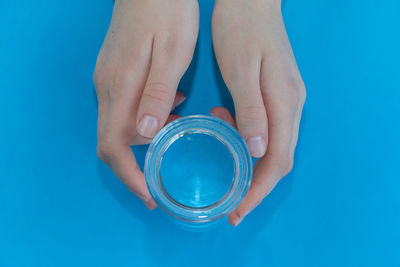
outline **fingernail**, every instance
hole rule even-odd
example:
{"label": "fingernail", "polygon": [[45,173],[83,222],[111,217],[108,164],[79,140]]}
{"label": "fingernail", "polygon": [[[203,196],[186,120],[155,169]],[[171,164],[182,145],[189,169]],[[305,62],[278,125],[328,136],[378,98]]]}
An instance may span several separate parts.
{"label": "fingernail", "polygon": [[142,195],[138,195],[138,196],[145,204],[149,202],[151,199],[151,197],[146,196]]}
{"label": "fingernail", "polygon": [[151,138],[152,138],[156,135],[158,128],[158,121],[155,117],[146,115],[144,115],[141,120],[140,120],[138,125],[137,128],[138,133],[144,137]]}
{"label": "fingernail", "polygon": [[237,220],[233,223],[233,227],[234,225],[235,227],[239,225],[243,219],[245,217],[238,217]]}
{"label": "fingernail", "polygon": [[172,111],[176,108],[186,100],[186,98],[184,95],[182,98],[177,101],[175,100],[177,102],[174,102],[171,110],[172,110]]}
{"label": "fingernail", "polygon": [[143,202],[147,208],[151,211],[152,211],[158,206],[154,204],[153,205],[152,201],[146,201],[148,202],[143,201]]}
{"label": "fingernail", "polygon": [[210,112],[210,115],[214,117],[219,119],[224,120],[224,118],[220,116],[219,115],[218,113],[214,113]]}
{"label": "fingernail", "polygon": [[265,139],[261,136],[256,136],[258,137],[252,137],[247,139],[246,141],[252,156],[257,158],[261,157],[265,154],[267,146]]}
{"label": "fingernail", "polygon": [[181,104],[186,100],[186,98],[184,95],[183,98],[179,100],[176,104],[174,108],[175,108]]}

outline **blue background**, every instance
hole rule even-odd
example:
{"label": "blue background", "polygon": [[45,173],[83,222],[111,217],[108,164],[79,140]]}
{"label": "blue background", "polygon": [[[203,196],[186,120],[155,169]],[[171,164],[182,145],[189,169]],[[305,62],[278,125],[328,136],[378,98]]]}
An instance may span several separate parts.
{"label": "blue background", "polygon": [[[0,8],[0,266],[400,266],[400,87],[399,83],[400,41],[400,1],[345,0],[327,1],[315,0],[286,2],[283,11],[288,32],[308,93],[302,121],[294,169],[239,227],[233,228],[226,224],[216,230],[202,234],[186,232],[166,221],[160,209],[150,212],[116,179],[112,173],[96,156],[96,130],[97,108],[92,78],[95,61],[109,23],[113,4],[111,0],[27,1],[2,1]],[[200,2],[201,26],[195,58],[180,87],[190,95],[180,114],[207,114],[211,107],[222,104],[232,106],[215,64],[210,33],[211,1]],[[134,149],[141,165],[146,151],[144,146]]]}

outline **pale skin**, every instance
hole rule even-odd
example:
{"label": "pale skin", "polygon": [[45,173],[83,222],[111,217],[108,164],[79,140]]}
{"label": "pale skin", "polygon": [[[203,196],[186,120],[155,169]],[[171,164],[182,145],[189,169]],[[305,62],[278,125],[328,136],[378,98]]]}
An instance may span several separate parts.
{"label": "pale skin", "polygon": [[[184,95],[176,92],[179,81],[189,65],[192,58],[197,38],[199,23],[199,8],[196,0],[116,0],[111,24],[97,61],[94,79],[99,105],[98,134],[98,156],[109,165],[119,179],[152,210],[158,206],[151,198],[145,183],[144,176],[137,165],[130,146],[149,143],[157,132],[168,122],[177,118],[169,112],[184,100]],[[235,119],[224,107],[216,107],[211,110],[211,114],[226,121],[237,128],[246,141],[253,157],[259,158],[254,170],[253,182],[247,195],[239,207],[228,216],[229,222],[235,226],[267,196],[282,177],[291,171],[301,115],[306,93],[285,29],[281,14],[281,3],[277,0],[216,0],[212,20],[213,45],[221,73],[234,101],[236,115]]]}

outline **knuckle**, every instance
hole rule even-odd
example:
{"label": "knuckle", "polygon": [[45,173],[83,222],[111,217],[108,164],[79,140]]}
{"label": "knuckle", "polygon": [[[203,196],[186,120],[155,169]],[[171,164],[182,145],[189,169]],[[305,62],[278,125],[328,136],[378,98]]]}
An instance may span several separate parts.
{"label": "knuckle", "polygon": [[280,179],[288,174],[292,170],[293,166],[293,156],[289,155],[277,154],[273,154],[269,153],[271,154],[267,154],[268,160],[275,166],[274,171],[275,174],[279,176],[279,180]]}
{"label": "knuckle", "polygon": [[133,75],[127,70],[123,70],[119,69],[112,72],[112,75],[106,75],[108,76],[99,78],[103,81],[100,86],[100,90],[105,91],[104,95],[111,103],[120,101],[126,94],[126,88],[130,88],[133,83]]}
{"label": "knuckle", "polygon": [[143,97],[153,102],[156,102],[156,104],[163,105],[169,100],[171,93],[171,89],[169,86],[162,82],[152,82],[147,85],[147,87],[143,93]]}
{"label": "knuckle", "polygon": [[113,92],[114,91],[134,83],[134,77],[132,67],[133,63],[124,68],[120,66],[116,66],[110,63],[101,64],[101,65],[97,64],[93,74],[93,82],[95,86],[96,90],[104,90],[108,88],[113,88]]}
{"label": "knuckle", "polygon": [[281,171],[282,175],[282,177],[285,176],[290,173],[293,168],[293,159],[290,157],[286,157],[280,160],[279,169]]}
{"label": "knuckle", "polygon": [[96,68],[93,73],[92,78],[93,82],[95,86],[96,88],[97,86],[95,85],[97,85],[99,78],[99,76],[97,68]]}
{"label": "knuckle", "polygon": [[174,38],[171,37],[169,33],[165,31],[166,32],[160,32],[157,36],[155,42],[155,44],[158,46],[156,47],[162,51],[169,51],[174,47],[176,43],[174,39]]}
{"label": "knuckle", "polygon": [[301,109],[305,102],[306,98],[306,90],[303,82],[301,79],[289,78],[288,81],[288,85],[287,85],[290,91],[288,102],[291,107],[296,110]]}
{"label": "knuckle", "polygon": [[101,146],[97,146],[97,155],[98,157],[101,161],[106,162],[104,153],[103,152],[101,148],[99,147]]}
{"label": "knuckle", "polygon": [[162,59],[166,60],[171,64],[176,65],[189,64],[193,56],[196,41],[195,35],[190,38],[187,32],[178,32],[178,34],[186,35],[186,38],[178,38],[176,33],[165,32],[161,32],[156,36],[154,46],[157,53],[157,57],[161,57]]}
{"label": "knuckle", "polygon": [[285,167],[284,175],[286,175],[290,173],[292,171],[293,167],[293,159],[289,159],[289,160],[286,164],[286,169]]}
{"label": "knuckle", "polygon": [[92,78],[96,89],[103,86],[104,83],[107,79],[106,74],[110,72],[109,69],[111,68],[109,63],[105,58],[103,50],[101,50],[98,55],[95,67]]}
{"label": "knuckle", "polygon": [[301,83],[297,88],[298,102],[301,106],[304,105],[306,98],[306,90],[305,86],[303,82],[301,82]]}
{"label": "knuckle", "polygon": [[100,160],[101,160],[106,163],[108,163],[110,160],[115,154],[115,145],[113,142],[107,141],[104,139],[100,139],[100,140],[97,145],[97,154]]}
{"label": "knuckle", "polygon": [[104,80],[101,69],[100,67],[96,66],[95,71],[94,69],[92,80],[93,78],[93,83],[96,89],[97,90],[103,87],[104,81]]}
{"label": "knuckle", "polygon": [[95,68],[93,72],[92,79],[93,79],[93,83],[96,85],[97,81],[99,80],[99,76],[101,63],[100,63],[102,55],[100,53],[97,57]]}
{"label": "knuckle", "polygon": [[244,106],[241,112],[241,119],[245,121],[258,121],[265,118],[265,108],[262,106],[251,105],[248,105]]}

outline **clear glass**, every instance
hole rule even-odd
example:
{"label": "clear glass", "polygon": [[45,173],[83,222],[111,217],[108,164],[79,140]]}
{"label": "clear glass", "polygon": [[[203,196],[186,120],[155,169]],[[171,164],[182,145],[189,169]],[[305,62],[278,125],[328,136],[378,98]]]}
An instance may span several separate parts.
{"label": "clear glass", "polygon": [[166,125],[154,138],[147,153],[145,163],[145,177],[148,188],[153,198],[161,208],[170,214],[176,223],[188,229],[205,229],[219,221],[223,217],[233,211],[241,203],[249,188],[252,176],[252,160],[245,141],[235,129],[220,119],[208,116],[197,115],[180,118]]}

